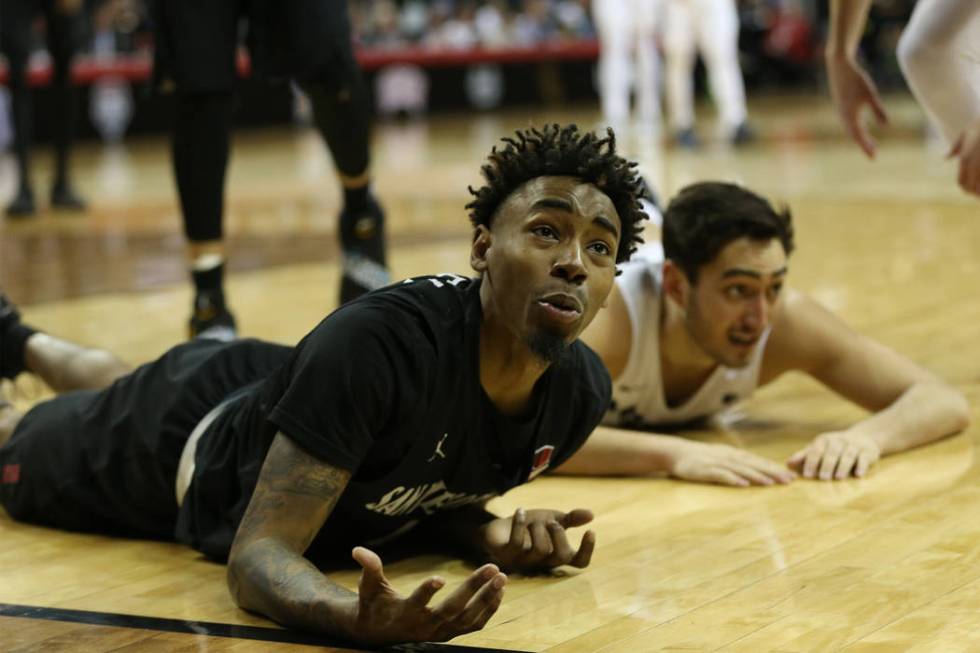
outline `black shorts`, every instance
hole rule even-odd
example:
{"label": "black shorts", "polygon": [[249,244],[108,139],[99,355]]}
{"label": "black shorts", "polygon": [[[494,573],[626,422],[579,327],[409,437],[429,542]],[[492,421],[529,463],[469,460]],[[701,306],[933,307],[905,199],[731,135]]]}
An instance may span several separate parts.
{"label": "black shorts", "polygon": [[250,53],[253,74],[274,79],[294,78],[298,81],[318,81],[338,89],[348,86],[359,73],[353,51],[347,0],[158,0],[155,9],[155,77],[157,84],[170,80],[175,83],[178,92],[195,93],[232,91],[237,77],[236,56],[243,19],[247,26],[246,44]]}
{"label": "black shorts", "polygon": [[194,427],[215,406],[236,390],[266,378],[286,360],[292,348],[254,340],[242,340],[231,343],[197,340],[173,348],[157,360],[141,367],[104,390],[70,392],[35,406],[21,420],[7,444],[0,448],[0,499],[12,518],[64,529],[167,539],[173,538],[178,508],[175,493],[176,471],[183,446]]}

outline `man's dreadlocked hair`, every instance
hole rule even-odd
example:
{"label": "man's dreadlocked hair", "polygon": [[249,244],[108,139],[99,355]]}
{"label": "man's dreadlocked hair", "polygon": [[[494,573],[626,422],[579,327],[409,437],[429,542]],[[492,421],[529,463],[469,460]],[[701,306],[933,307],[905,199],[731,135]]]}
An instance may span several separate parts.
{"label": "man's dreadlocked hair", "polygon": [[611,199],[621,222],[621,236],[616,258],[617,263],[628,260],[638,244],[643,242],[639,235],[641,221],[647,217],[638,200],[641,193],[641,181],[635,170],[636,164],[616,155],[614,132],[607,128],[607,137],[600,139],[592,132],[580,134],[576,125],[561,126],[553,124],[540,129],[531,128],[502,139],[506,146],[499,151],[494,147],[481,171],[488,184],[476,190],[469,186],[469,192],[476,197],[464,208],[471,209],[470,220],[474,226],[483,225],[489,227],[498,208],[516,189],[529,180],[542,176],[572,176],[594,185]]}

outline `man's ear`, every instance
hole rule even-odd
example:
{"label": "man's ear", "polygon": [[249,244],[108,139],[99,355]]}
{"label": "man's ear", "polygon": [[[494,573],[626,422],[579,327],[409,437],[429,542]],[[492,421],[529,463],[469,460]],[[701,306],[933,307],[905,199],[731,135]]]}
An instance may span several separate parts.
{"label": "man's ear", "polygon": [[678,267],[673,261],[666,259],[663,265],[663,294],[682,307],[686,307],[691,287],[690,283],[685,272]]}
{"label": "man's ear", "polygon": [[473,270],[481,274],[485,272],[488,266],[488,256],[492,243],[492,235],[490,229],[485,225],[476,225],[472,245],[470,263]]}

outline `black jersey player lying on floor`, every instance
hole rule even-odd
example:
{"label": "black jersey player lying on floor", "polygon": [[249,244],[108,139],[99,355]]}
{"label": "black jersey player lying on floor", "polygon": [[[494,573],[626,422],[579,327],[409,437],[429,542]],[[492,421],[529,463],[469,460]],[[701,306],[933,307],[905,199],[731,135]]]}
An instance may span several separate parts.
{"label": "black jersey player lying on floor", "polygon": [[[576,339],[607,298],[619,263],[628,258],[638,239],[638,181],[631,164],[616,155],[614,141],[555,126],[516,135],[482,167],[487,182],[469,206],[475,227],[470,258],[478,279],[449,275],[418,278],[372,293],[333,312],[294,348],[249,340],[226,343],[200,340],[181,345],[131,373],[109,353],[83,349],[26,327],[8,303],[0,319],[4,377],[29,369],[60,390],[83,388],[37,405],[22,417],[9,408],[0,415],[8,441],[0,451],[4,473],[0,496],[13,518],[65,528],[178,539],[213,557],[228,559],[228,583],[237,604],[287,625],[327,632],[364,644],[446,639],[481,628],[500,605],[506,578],[500,570],[529,570],[589,564],[596,537],[587,532],[575,551],[564,531],[592,520],[589,511],[518,510],[513,516],[497,517],[482,508],[487,500],[567,460],[591,432],[608,406],[611,383],[599,359]],[[358,595],[336,585],[303,556],[325,548],[371,544],[403,533],[425,519],[487,562],[440,603],[429,604],[444,582],[431,577],[403,598],[386,582],[378,555],[361,545],[352,551],[363,570]]]}

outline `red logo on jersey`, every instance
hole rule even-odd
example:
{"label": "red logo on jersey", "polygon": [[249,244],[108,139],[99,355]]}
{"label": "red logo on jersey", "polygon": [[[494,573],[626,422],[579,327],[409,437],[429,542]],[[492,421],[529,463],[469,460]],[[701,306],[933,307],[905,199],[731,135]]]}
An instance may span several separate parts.
{"label": "red logo on jersey", "polygon": [[536,450],[531,470],[528,477],[528,481],[532,480],[544,471],[549,467],[554,449],[554,445],[544,445]]}
{"label": "red logo on jersey", "polygon": [[20,478],[20,464],[7,464],[3,466],[2,475],[2,484],[13,484],[19,482]]}

